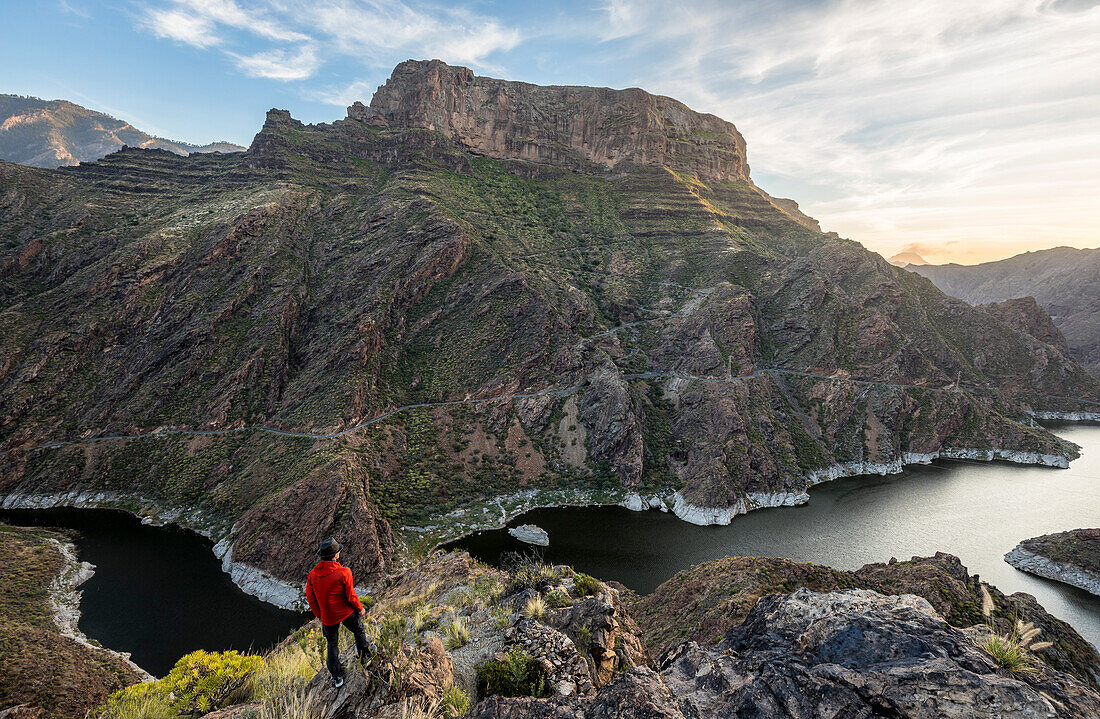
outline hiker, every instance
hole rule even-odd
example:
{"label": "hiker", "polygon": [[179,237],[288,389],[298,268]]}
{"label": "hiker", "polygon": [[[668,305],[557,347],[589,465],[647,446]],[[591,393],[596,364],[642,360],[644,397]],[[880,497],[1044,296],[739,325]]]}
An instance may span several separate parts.
{"label": "hiker", "polygon": [[354,635],[360,663],[366,662],[370,648],[361,619],[366,612],[354,589],[351,569],[338,563],[341,546],[334,538],[322,540],[318,551],[319,561],[309,573],[306,584],[307,601],[314,615],[321,621],[327,645],[327,665],[335,688],[340,688],[344,683],[345,669],[340,660],[338,639],[340,624],[346,626]]}

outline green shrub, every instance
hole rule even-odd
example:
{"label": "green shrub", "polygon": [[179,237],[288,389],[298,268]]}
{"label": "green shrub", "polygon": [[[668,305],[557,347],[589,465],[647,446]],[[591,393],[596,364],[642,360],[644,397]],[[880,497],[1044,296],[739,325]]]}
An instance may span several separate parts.
{"label": "green shrub", "polygon": [[299,632],[296,641],[287,644],[269,653],[264,659],[264,665],[249,678],[247,695],[254,700],[291,694],[300,689],[324,666],[325,656],[323,633],[314,627]]}
{"label": "green shrub", "polygon": [[477,667],[477,673],[480,695],[498,695],[508,697],[530,696],[535,697],[544,697],[548,695],[544,673],[535,660],[525,651],[517,647],[512,647],[500,661],[492,661]]}
{"label": "green shrub", "polygon": [[978,646],[990,656],[997,665],[1006,670],[1015,673],[1027,673],[1034,670],[1032,658],[1024,647],[1011,636],[989,633],[978,640]]}
{"label": "green shrub", "polygon": [[103,716],[112,719],[125,719],[132,716],[141,716],[143,711],[151,717],[171,716],[182,714],[206,713],[220,706],[231,695],[244,687],[254,674],[263,668],[264,660],[258,656],[241,654],[235,651],[213,652],[199,650],[183,656],[165,678],[153,682],[130,686],[112,694],[105,705]]}
{"label": "green shrub", "polygon": [[577,591],[581,596],[596,595],[602,591],[603,586],[601,582],[589,575],[581,573],[576,573],[574,577],[574,583]]}
{"label": "green shrub", "polygon": [[156,682],[132,685],[116,692],[109,698],[100,715],[104,719],[174,719],[179,715],[170,705],[168,694],[156,690]]}
{"label": "green shrub", "polygon": [[1041,632],[1034,624],[1017,619],[1013,622],[1009,633],[1002,635],[996,631],[992,616],[995,609],[994,601],[986,588],[983,584],[981,588],[982,602],[982,614],[986,619],[987,633],[976,640],[977,646],[987,653],[998,666],[1012,673],[1023,674],[1036,672],[1035,659],[1031,652],[1048,648],[1054,645],[1050,642],[1034,642]]}
{"label": "green shrub", "polygon": [[511,625],[513,613],[508,609],[509,608],[502,606],[492,608],[491,614],[498,629],[504,630]]}
{"label": "green shrub", "polygon": [[399,614],[391,613],[382,616],[372,623],[369,632],[377,647],[378,654],[390,658],[395,657],[404,645],[408,627],[408,623],[404,617]]}
{"label": "green shrub", "polygon": [[576,637],[581,646],[579,647],[583,651],[587,651],[591,643],[592,639],[591,630],[586,626],[581,626],[576,632]]}
{"label": "green shrub", "polygon": [[562,608],[570,605],[571,601],[563,591],[559,589],[554,589],[545,596],[546,602],[551,608]]}
{"label": "green shrub", "polygon": [[464,715],[469,711],[471,704],[470,697],[461,689],[452,685],[443,692],[440,705],[441,713],[446,717],[459,717]]}

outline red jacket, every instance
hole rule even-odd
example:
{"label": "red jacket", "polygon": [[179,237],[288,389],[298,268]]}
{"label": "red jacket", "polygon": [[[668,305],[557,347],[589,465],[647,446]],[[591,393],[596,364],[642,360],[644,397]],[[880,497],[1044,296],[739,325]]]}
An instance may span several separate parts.
{"label": "red jacket", "polygon": [[322,624],[330,626],[341,622],[355,612],[364,609],[354,589],[351,570],[332,560],[323,560],[318,562],[308,575],[306,585],[307,600],[314,615],[319,618]]}

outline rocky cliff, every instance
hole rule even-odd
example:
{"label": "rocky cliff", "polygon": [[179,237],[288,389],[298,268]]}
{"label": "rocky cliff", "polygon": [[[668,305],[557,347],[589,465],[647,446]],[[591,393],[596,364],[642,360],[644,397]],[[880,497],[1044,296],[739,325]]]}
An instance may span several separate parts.
{"label": "rocky cliff", "polygon": [[908,269],[929,278],[943,291],[974,304],[997,303],[1016,298],[1032,297],[1052,318],[1055,325],[1065,337],[1071,354],[1095,376],[1100,376],[1100,249],[1059,248],[1026,253],[1003,260],[969,266],[953,264],[941,265],[909,266]]}
{"label": "rocky cliff", "polygon": [[[323,669],[301,690],[293,690],[299,705],[314,706],[325,719],[359,719],[434,715],[497,719],[633,717],[639,719],[701,719],[705,717],[895,717],[909,719],[992,717],[1094,717],[1100,708],[1095,682],[1100,656],[1067,626],[1067,639],[1087,646],[1084,666],[1067,672],[1053,666],[1051,648],[1036,642],[1018,671],[1006,669],[982,648],[990,626],[947,621],[937,608],[943,592],[934,581],[912,586],[932,595],[863,589],[810,590],[801,584],[813,572],[843,574],[831,569],[762,558],[721,560],[760,563],[743,574],[759,584],[783,583],[783,591],[766,594],[745,607],[720,587],[726,576],[719,565],[714,585],[700,572],[702,600],[728,606],[725,628],[715,637],[677,640],[658,656],[648,654],[641,637],[651,629],[644,618],[636,624],[619,589],[563,567],[546,567],[528,560],[505,572],[471,562],[466,555],[436,553],[414,568],[393,577],[379,590],[369,614],[378,647],[364,671],[357,667],[351,647],[343,655],[351,669],[344,687],[335,690]],[[255,703],[227,706],[208,716],[212,719],[245,719],[260,709]],[[994,588],[998,632],[1016,616]],[[959,561],[945,554],[913,563],[950,570]],[[871,573],[913,574],[898,564],[872,566]],[[699,630],[698,615],[678,617],[688,634]],[[469,630],[465,636],[450,629],[457,623]],[[279,703],[269,695],[262,706]]]}
{"label": "rocky cliff", "polygon": [[1021,541],[1005,558],[1007,562],[1020,570],[1075,586],[1096,595],[1100,595],[1100,529],[1090,528],[1039,536]]}
{"label": "rocky cliff", "polygon": [[1098,384],[1060,348],[991,313],[943,295],[931,283],[834,234],[821,234],[793,205],[771,199],[749,181],[743,141],[730,124],[639,91],[539,87],[488,79],[435,62],[402,64],[372,103],[331,124],[305,125],[274,109],[246,153],[180,155],[128,148],[96,162],[49,172],[0,162],[0,493],[6,506],[103,503],[197,528],[211,536],[249,584],[300,580],[315,538],[328,533],[361,548],[353,569],[366,578],[423,544],[493,523],[526,505],[655,496],[695,521],[716,521],[755,507],[804,501],[807,486],[843,474],[886,471],[941,455],[1008,459],[1064,466],[1077,450],[1031,422],[1029,411],[1077,411],[1098,399]]}
{"label": "rocky cliff", "polygon": [[152,136],[123,121],[63,100],[44,101],[34,97],[0,94],[0,159],[34,167],[53,168],[97,160],[126,146],[166,150],[181,155],[208,152],[237,152],[246,149],[232,143],[220,142],[198,145]]}

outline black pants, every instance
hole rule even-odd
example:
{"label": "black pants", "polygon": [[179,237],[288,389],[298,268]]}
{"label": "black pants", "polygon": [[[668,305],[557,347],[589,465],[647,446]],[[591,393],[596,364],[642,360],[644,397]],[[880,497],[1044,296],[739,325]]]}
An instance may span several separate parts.
{"label": "black pants", "polygon": [[344,676],[345,670],[339,658],[339,646],[338,637],[341,623],[350,630],[354,636],[359,657],[361,661],[366,657],[369,648],[369,644],[358,612],[354,612],[340,623],[332,625],[322,625],[323,633],[327,643],[327,666],[333,679]]}

